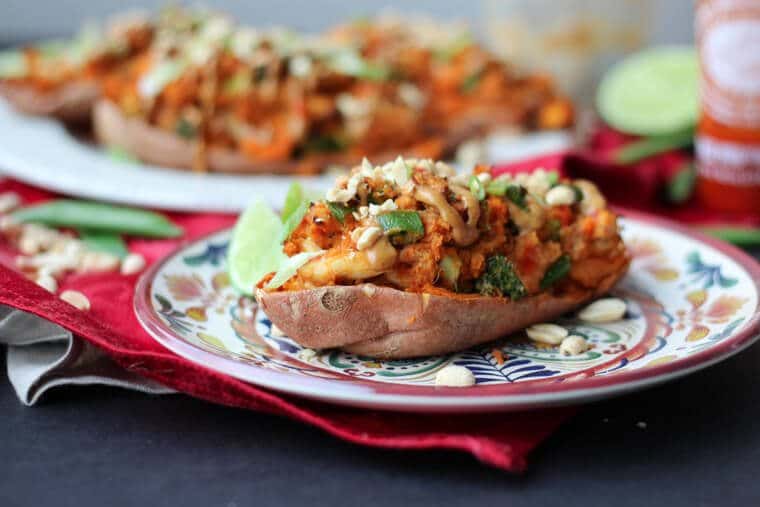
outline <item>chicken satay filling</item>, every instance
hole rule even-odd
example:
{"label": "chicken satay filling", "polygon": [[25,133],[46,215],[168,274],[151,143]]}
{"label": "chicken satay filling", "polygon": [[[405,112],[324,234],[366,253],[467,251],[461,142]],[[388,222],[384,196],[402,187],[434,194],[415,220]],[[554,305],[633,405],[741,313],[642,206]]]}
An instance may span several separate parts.
{"label": "chicken satay filling", "polygon": [[515,299],[544,291],[569,291],[593,287],[628,264],[628,256],[619,234],[616,218],[592,183],[559,178],[556,173],[537,170],[532,173],[492,177],[487,166],[478,166],[471,175],[461,175],[445,164],[428,160],[399,158],[389,163],[375,167],[365,159],[327,193],[328,200],[313,203],[284,243],[284,251],[289,257],[302,252],[324,251],[299,268],[296,274],[275,290],[297,290],[332,285],[347,285],[368,282],[414,292],[446,291],[458,293],[476,293]]}

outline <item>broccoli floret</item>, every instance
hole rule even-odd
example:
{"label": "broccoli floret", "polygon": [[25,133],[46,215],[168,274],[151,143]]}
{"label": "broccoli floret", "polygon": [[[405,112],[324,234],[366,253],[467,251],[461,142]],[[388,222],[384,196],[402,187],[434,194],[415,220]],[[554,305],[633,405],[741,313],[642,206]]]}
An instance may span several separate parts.
{"label": "broccoli floret", "polygon": [[516,300],[526,295],[526,291],[525,287],[519,278],[512,263],[504,255],[496,255],[489,258],[486,263],[486,270],[476,282],[476,289],[480,294],[490,296],[504,296]]}

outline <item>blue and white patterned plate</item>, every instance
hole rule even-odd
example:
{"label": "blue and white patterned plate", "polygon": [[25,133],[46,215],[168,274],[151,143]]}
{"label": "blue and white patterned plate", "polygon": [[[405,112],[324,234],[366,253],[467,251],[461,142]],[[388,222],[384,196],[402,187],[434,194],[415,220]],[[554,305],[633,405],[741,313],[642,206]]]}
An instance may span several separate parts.
{"label": "blue and white patterned plate", "polygon": [[[419,411],[512,410],[581,402],[627,392],[681,376],[714,363],[751,344],[757,337],[760,269],[755,261],[728,245],[690,233],[660,221],[640,216],[622,220],[623,235],[634,259],[629,273],[613,292],[628,302],[628,312],[622,321],[606,324],[584,324],[569,314],[558,321],[564,326],[588,339],[593,348],[579,356],[565,357],[554,347],[532,342],[521,332],[486,345],[455,354],[407,360],[383,361],[334,350],[324,350],[310,358],[296,342],[274,333],[270,321],[251,301],[239,297],[229,284],[225,266],[230,231],[222,231],[184,247],[145,273],[137,289],[135,302],[137,315],[146,330],[165,346],[192,361],[267,388],[331,402],[367,407]],[[473,372],[478,384],[470,388],[442,388],[433,386],[436,373],[450,363],[465,366]]]}

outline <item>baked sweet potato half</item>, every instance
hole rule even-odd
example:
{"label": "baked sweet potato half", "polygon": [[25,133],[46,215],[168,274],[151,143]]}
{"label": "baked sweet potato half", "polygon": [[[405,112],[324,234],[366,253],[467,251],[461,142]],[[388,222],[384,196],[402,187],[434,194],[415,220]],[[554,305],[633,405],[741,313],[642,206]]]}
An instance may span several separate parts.
{"label": "baked sweet potato half", "polygon": [[274,325],[303,346],[314,348],[341,348],[357,354],[392,359],[447,353],[483,343],[539,322],[549,321],[609,291],[628,269],[629,257],[617,227],[617,220],[594,185],[584,180],[568,181],[546,171],[493,178],[487,166],[477,166],[473,175],[457,175],[448,165],[439,162],[399,159],[378,167],[365,161],[327,193],[327,200],[303,207],[303,215],[288,220],[295,225],[283,243],[283,252],[290,260],[288,267],[267,275],[257,284],[256,298]]}
{"label": "baked sweet potato half", "polygon": [[105,76],[118,71],[133,58],[146,50],[152,41],[154,27],[148,19],[135,14],[115,17],[103,27],[86,26],[73,39],[44,42],[0,53],[0,96],[16,109],[27,114],[53,117],[67,123],[83,123],[89,121],[93,106],[101,94],[101,83]]}
{"label": "baked sweet potato half", "polygon": [[61,85],[49,90],[45,90],[25,84],[0,81],[0,96],[4,99],[15,109],[24,113],[41,116],[50,116],[67,123],[82,123],[88,121],[93,105],[99,96],[99,88],[96,82],[89,80],[80,80]]}
{"label": "baked sweet potato half", "polygon": [[[109,99],[100,99],[95,104],[92,115],[93,129],[98,142],[107,146],[116,146],[123,149],[143,162],[178,169],[228,173],[259,174],[312,174],[332,165],[347,166],[353,158],[350,153],[315,153],[297,158],[280,160],[256,159],[234,148],[202,144],[198,138],[184,137],[174,131],[160,128],[147,122],[140,117],[129,117]],[[464,132],[457,132],[457,137],[450,140],[443,149],[448,151],[457,145],[466,138]],[[396,152],[378,152],[372,156],[377,160],[391,160],[396,156]],[[418,149],[412,145],[405,154],[412,156],[417,155]]]}

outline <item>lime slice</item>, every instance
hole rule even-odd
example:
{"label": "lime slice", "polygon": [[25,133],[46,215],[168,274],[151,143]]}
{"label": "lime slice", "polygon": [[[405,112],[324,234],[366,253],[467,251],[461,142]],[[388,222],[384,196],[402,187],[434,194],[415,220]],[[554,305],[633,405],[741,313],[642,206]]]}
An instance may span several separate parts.
{"label": "lime slice", "polygon": [[303,188],[299,182],[292,182],[286,195],[281,214],[281,219],[284,224],[288,219],[302,204],[307,198]]}
{"label": "lime slice", "polygon": [[641,135],[660,135],[690,128],[696,124],[698,113],[698,64],[695,50],[690,47],[661,47],[638,53],[615,65],[603,78],[597,93],[597,106],[600,116],[611,126],[624,132]]}
{"label": "lime slice", "polygon": [[252,295],[255,285],[264,275],[278,270],[282,262],[287,258],[282,251],[282,246],[279,240],[282,235],[283,226],[281,220],[264,202],[257,200],[240,216],[235,226],[228,254],[228,266],[230,278],[233,286],[240,292],[247,295]]}

